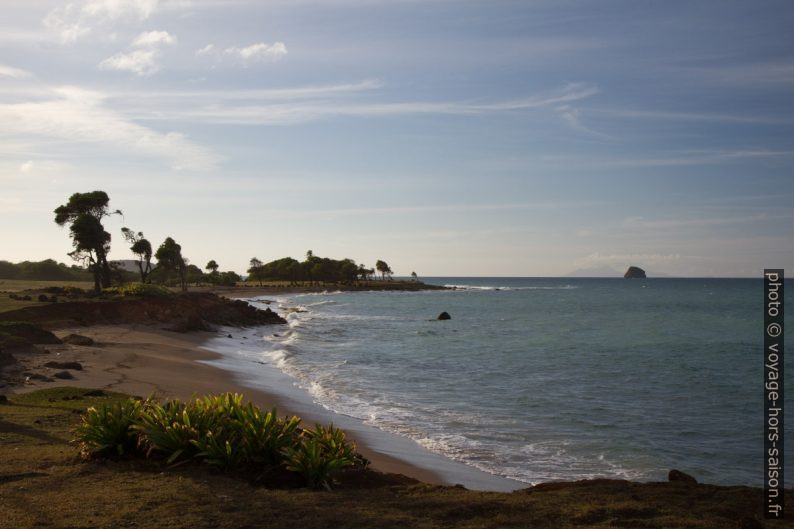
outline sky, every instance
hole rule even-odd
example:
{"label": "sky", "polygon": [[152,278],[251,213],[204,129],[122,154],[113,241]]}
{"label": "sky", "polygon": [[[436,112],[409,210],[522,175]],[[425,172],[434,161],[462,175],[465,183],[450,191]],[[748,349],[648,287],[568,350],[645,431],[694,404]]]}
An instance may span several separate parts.
{"label": "sky", "polygon": [[124,212],[104,222],[113,237],[111,259],[133,258],[119,232],[122,225],[143,233],[157,246],[169,235],[182,245],[184,255],[200,267],[213,258],[225,269],[245,272],[251,256],[266,261],[286,256],[350,257],[371,267],[378,258],[387,261],[397,276],[562,276],[578,270],[610,274],[635,264],[658,276],[761,277],[763,268],[794,268],[794,5],[787,1],[747,1],[405,0],[0,0],[0,260],[70,260],[69,230],[55,225],[53,210],[75,192],[106,190],[112,208]]}

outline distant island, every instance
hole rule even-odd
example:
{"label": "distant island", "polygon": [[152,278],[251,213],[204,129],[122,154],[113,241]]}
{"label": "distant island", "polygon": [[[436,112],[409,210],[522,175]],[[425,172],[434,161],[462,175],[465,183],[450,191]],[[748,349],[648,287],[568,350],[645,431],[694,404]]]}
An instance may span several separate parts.
{"label": "distant island", "polygon": [[624,278],[646,278],[646,272],[642,269],[638,267],[634,266],[630,266],[624,274]]}

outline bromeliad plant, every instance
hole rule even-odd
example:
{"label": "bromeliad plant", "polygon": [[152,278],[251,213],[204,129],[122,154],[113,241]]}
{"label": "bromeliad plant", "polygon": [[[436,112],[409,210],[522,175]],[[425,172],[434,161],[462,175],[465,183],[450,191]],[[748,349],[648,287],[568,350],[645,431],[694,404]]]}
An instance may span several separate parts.
{"label": "bromeliad plant", "polygon": [[365,467],[364,460],[357,454],[355,445],[347,440],[343,431],[337,428],[317,425],[312,429],[299,430],[299,417],[278,418],[276,409],[266,413],[251,403],[243,404],[243,395],[227,393],[181,402],[175,399],[160,405],[151,398],[141,402],[131,398],[123,402],[88,409],[81,424],[76,430],[77,438],[86,453],[93,455],[106,455],[114,452],[120,455],[138,450],[150,457],[154,454],[164,456],[168,464],[196,460],[230,469],[247,465],[254,465],[272,468],[281,465],[304,476],[309,486],[329,488],[331,472],[341,468],[354,465]]}
{"label": "bromeliad plant", "polygon": [[347,442],[344,431],[332,426],[327,427],[317,424],[313,430],[303,430],[300,437],[300,443],[296,446],[286,448],[284,453],[287,458],[286,469],[302,474],[310,487],[316,488],[323,487],[330,490],[330,476],[333,471],[356,464],[355,444]]}
{"label": "bromeliad plant", "polygon": [[138,446],[138,437],[133,429],[133,425],[137,424],[140,419],[142,411],[142,405],[140,401],[133,399],[111,404],[101,404],[95,407],[88,408],[82,418],[81,424],[76,428],[76,433],[83,452],[89,455],[107,455],[115,452],[119,456],[134,452]]}

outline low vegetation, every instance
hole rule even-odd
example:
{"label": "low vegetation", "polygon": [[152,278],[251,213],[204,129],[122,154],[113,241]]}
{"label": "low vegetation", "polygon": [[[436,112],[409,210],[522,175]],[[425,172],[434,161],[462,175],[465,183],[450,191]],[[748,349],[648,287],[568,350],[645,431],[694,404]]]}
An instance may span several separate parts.
{"label": "low vegetation", "polygon": [[356,455],[355,445],[347,441],[344,432],[336,428],[317,425],[312,429],[299,429],[299,417],[278,418],[276,410],[264,412],[251,403],[244,404],[242,394],[227,394],[210,396],[185,402],[174,400],[161,404],[149,399],[142,401],[131,398],[118,402],[102,404],[88,408],[75,435],[85,454],[96,456],[121,455],[140,455],[165,459],[166,463],[197,461],[217,466],[229,470],[257,468],[263,472],[282,466],[303,476],[308,486],[329,488],[333,471],[350,466],[366,467],[366,461]]}
{"label": "low vegetation", "polygon": [[358,529],[503,528],[560,529],[584,527],[593,528],[696,529],[777,528],[794,527],[794,520],[764,521],[762,489],[673,483],[637,483],[619,480],[596,480],[545,484],[512,493],[477,492],[457,487],[422,484],[408,478],[349,468],[339,470],[332,492],[303,487],[304,480],[288,481],[298,474],[284,470],[277,481],[242,468],[233,472],[208,464],[167,464],[165,459],[126,456],[107,458],[78,458],[71,440],[86,408],[126,402],[129,397],[118,393],[77,388],[54,388],[25,394],[9,395],[7,403],[0,403],[0,510],[0,528],[12,529],[98,527],[194,528],[235,529],[246,527],[354,528]]}
{"label": "low vegetation", "polygon": [[131,296],[146,297],[169,296],[174,294],[171,290],[166,287],[159,285],[139,283],[131,283],[125,285],[103,289],[103,293],[112,295]]}

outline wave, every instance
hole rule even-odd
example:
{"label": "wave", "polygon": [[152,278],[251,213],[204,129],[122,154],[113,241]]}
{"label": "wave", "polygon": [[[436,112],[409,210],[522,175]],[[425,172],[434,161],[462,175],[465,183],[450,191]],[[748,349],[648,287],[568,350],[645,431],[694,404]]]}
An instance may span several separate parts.
{"label": "wave", "polygon": [[485,286],[477,285],[455,284],[445,284],[444,287],[458,290],[473,291],[520,291],[543,290],[565,290],[578,289],[579,287],[575,285],[547,286]]}

